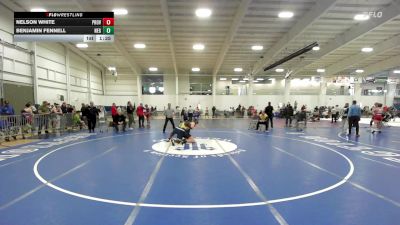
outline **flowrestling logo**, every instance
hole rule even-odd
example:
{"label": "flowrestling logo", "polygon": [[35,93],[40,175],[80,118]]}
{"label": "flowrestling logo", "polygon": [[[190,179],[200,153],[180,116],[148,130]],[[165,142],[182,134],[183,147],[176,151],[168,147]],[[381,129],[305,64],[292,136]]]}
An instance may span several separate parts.
{"label": "flowrestling logo", "polygon": [[154,140],[154,144],[152,146],[152,150],[144,150],[144,152],[148,152],[151,154],[162,156],[166,156],[180,158],[195,158],[218,157],[223,157],[229,155],[239,154],[246,151],[246,150],[238,148],[236,144],[232,143],[231,140],[227,139],[204,137],[196,138],[196,143],[176,144],[173,147],[167,139],[158,140]]}

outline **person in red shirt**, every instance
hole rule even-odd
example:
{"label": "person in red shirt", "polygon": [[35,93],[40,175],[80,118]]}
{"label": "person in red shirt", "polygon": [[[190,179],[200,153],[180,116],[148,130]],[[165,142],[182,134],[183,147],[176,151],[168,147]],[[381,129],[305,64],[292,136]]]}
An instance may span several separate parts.
{"label": "person in red shirt", "polygon": [[113,103],[111,109],[111,113],[113,121],[114,121],[115,117],[118,116],[118,111],[115,103]]}
{"label": "person in red shirt", "polygon": [[139,123],[139,128],[144,128],[144,108],[142,103],[140,103],[140,104],[137,108],[136,113],[138,117]]}

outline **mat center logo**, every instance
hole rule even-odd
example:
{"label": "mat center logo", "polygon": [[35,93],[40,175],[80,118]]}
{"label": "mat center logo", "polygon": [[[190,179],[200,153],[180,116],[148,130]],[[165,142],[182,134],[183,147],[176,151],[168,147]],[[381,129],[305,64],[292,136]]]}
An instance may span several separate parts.
{"label": "mat center logo", "polygon": [[232,143],[230,140],[226,139],[202,137],[201,138],[197,137],[196,139],[196,143],[176,144],[173,146],[165,139],[159,140],[155,140],[152,146],[152,150],[145,150],[145,152],[149,152],[156,155],[162,155],[174,157],[187,158],[191,157],[194,158],[219,157],[236,154],[246,151],[238,148],[236,144]]}

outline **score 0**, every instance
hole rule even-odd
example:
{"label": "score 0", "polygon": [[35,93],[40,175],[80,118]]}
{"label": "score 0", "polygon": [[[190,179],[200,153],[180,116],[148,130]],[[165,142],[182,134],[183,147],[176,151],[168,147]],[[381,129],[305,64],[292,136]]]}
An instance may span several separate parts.
{"label": "score 0", "polygon": [[114,18],[103,18],[103,34],[114,34]]}
{"label": "score 0", "polygon": [[114,26],[114,18],[103,18],[103,26]]}

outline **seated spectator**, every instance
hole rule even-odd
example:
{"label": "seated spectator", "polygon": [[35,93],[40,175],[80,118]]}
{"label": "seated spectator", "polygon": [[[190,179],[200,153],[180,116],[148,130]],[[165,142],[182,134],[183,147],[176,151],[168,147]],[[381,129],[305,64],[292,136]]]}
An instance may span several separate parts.
{"label": "seated spectator", "polygon": [[266,131],[268,131],[268,117],[267,115],[263,110],[259,115],[258,121],[256,126],[256,130],[260,129],[259,128],[259,125],[262,124],[264,124],[266,128],[265,132]]}
{"label": "seated spectator", "polygon": [[78,112],[74,112],[73,115],[72,122],[73,120],[73,125],[74,127],[79,126],[80,130],[82,130],[82,129],[85,125],[84,121],[82,121],[80,117],[80,113]]}
{"label": "seated spectator", "polygon": [[126,125],[127,125],[126,121],[126,117],[123,115],[121,110],[118,110],[118,114],[113,117],[113,124],[117,133],[119,130],[119,125],[122,125],[123,132],[127,131],[126,130]]}

